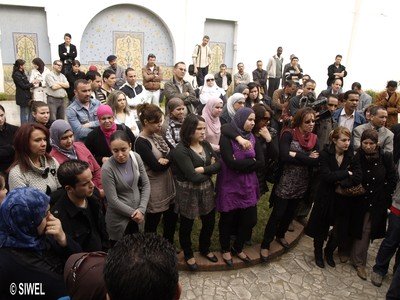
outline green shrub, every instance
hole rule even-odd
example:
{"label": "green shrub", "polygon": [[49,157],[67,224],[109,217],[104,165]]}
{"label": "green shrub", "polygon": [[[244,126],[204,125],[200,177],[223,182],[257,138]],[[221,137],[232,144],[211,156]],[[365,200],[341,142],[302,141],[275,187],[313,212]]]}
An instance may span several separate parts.
{"label": "green shrub", "polygon": [[9,95],[5,93],[0,93],[0,101],[4,101],[9,99]]}
{"label": "green shrub", "polygon": [[373,102],[375,101],[379,92],[374,90],[369,89],[364,92],[366,93],[372,97]]}

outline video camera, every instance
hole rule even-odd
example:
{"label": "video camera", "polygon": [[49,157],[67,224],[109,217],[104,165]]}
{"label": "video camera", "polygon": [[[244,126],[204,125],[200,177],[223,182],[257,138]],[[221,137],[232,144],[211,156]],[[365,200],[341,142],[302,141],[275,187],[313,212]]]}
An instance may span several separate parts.
{"label": "video camera", "polygon": [[316,100],[314,93],[309,93],[308,95],[304,96],[300,99],[300,106],[303,107],[309,107],[313,109],[318,112],[319,111],[320,111],[323,106],[327,104],[327,100],[329,100],[325,97],[320,98],[322,99]]}

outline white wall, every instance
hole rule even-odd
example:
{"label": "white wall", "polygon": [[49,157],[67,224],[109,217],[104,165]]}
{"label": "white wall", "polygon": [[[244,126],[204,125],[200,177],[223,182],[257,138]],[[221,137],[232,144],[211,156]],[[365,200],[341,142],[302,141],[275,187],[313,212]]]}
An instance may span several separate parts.
{"label": "white wall", "polygon": [[[237,21],[237,45],[236,62],[243,61],[248,72],[254,70],[256,60],[261,59],[265,62],[275,53],[278,46],[282,46],[286,63],[290,54],[294,53],[299,57],[302,68],[316,80],[318,90],[325,89],[327,68],[334,60],[336,54],[343,54],[343,63],[347,68],[349,74],[345,80],[345,89],[348,89],[353,81],[360,81],[365,89],[371,88],[378,90],[383,89],[387,80],[399,80],[400,61],[397,57],[399,52],[399,44],[397,30],[397,16],[400,9],[400,0],[339,0],[333,1],[307,0],[302,1],[286,0],[277,1],[265,0],[257,0],[246,2],[235,0],[202,0],[200,6],[198,1],[182,0],[155,0],[151,1],[135,0],[131,4],[140,5],[152,11],[162,19],[171,32],[175,49],[175,61],[183,60],[190,64],[193,45],[200,42],[204,32],[204,21],[208,18]],[[80,39],[88,22],[100,11],[110,6],[123,3],[117,0],[71,1],[68,5],[58,0],[16,0],[14,1],[1,1],[1,4],[36,6],[44,6],[47,13],[48,27],[52,59],[58,58],[57,45],[63,42],[63,35],[66,31],[72,34],[74,44],[80,47]]]}

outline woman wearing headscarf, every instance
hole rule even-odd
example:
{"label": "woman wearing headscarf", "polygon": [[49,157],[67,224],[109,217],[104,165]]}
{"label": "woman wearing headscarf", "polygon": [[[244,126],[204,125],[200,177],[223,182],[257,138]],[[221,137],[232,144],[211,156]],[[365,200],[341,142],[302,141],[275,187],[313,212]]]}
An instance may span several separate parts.
{"label": "woman wearing headscarf", "polygon": [[54,158],[61,164],[66,161],[74,159],[77,159],[85,161],[88,163],[93,176],[92,180],[94,184],[99,190],[101,194],[103,189],[101,181],[101,169],[99,165],[92,154],[82,142],[74,142],[74,135],[71,126],[64,120],[60,119],[53,122],[50,128],[50,141],[52,148],[50,155]]}
{"label": "woman wearing headscarf", "polygon": [[223,103],[222,99],[218,98],[213,98],[208,101],[203,110],[202,116],[205,120],[206,126],[206,139],[212,146],[214,151],[219,152],[219,143],[221,132],[221,127],[220,116],[222,112],[223,107]]}
{"label": "woman wearing headscarf", "polygon": [[205,84],[199,88],[199,95],[200,103],[197,109],[197,110],[200,115],[204,107],[210,99],[220,98],[221,99],[225,102],[226,101],[225,96],[226,92],[215,83],[215,79],[213,74],[207,74],[204,79]]}
{"label": "woman wearing headscarf", "polygon": [[228,98],[227,103],[223,108],[223,110],[221,114],[220,119],[221,124],[223,124],[230,123],[236,113],[236,111],[240,108],[245,106],[245,96],[241,93],[235,93],[230,97]]}
{"label": "woman wearing headscarf", "polygon": [[66,236],[62,228],[60,220],[54,217],[49,211],[49,197],[37,189],[29,188],[17,188],[10,192],[0,207],[0,279],[0,299],[13,299],[14,295],[10,294],[10,287],[13,283],[18,287],[20,283],[40,283],[42,290],[45,294],[41,299],[56,299],[67,295],[63,281],[63,273],[64,263],[71,254],[77,252],[78,248],[74,248],[74,242]]}
{"label": "woman wearing headscarf", "polygon": [[[221,163],[221,170],[217,177],[216,200],[217,209],[220,213],[219,229],[221,249],[223,258],[227,265],[233,267],[231,252],[246,263],[250,263],[250,259],[243,250],[243,246],[251,231],[257,222],[257,209],[256,205],[259,198],[259,186],[256,171],[260,168],[264,166],[264,160],[261,148],[255,137],[251,132],[255,124],[255,115],[253,110],[249,108],[240,108],[235,115],[230,124],[238,134],[243,138],[251,142],[252,147],[248,149],[244,149],[235,141],[224,135],[221,135],[220,143]],[[231,229],[236,221],[238,228],[237,236],[232,247],[230,244],[230,237]]]}
{"label": "woman wearing headscarf", "polygon": [[185,105],[182,99],[178,98],[173,98],[168,101],[167,106],[168,118],[167,116],[163,125],[163,134],[170,148],[174,149],[180,141],[180,129],[184,120],[185,116]]}
{"label": "woman wearing headscarf", "polygon": [[132,145],[134,145],[135,137],[130,128],[122,124],[116,124],[114,121],[114,114],[111,107],[108,105],[100,105],[97,111],[97,116],[99,120],[100,125],[92,130],[88,135],[85,141],[85,145],[90,151],[93,155],[100,166],[111,157],[112,154],[110,148],[110,138],[112,134],[118,130],[121,130],[126,132],[131,141]]}
{"label": "woman wearing headscarf", "polygon": [[247,99],[249,95],[249,89],[247,85],[245,84],[239,84],[239,86],[238,84],[234,90],[234,93],[239,93],[243,94],[246,100],[247,100]]}

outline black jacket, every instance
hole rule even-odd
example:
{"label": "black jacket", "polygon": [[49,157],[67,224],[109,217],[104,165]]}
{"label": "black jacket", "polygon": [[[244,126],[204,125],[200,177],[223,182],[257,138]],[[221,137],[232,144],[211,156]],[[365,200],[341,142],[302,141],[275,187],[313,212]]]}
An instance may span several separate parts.
{"label": "black jacket", "polygon": [[79,79],[85,79],[85,73],[81,71],[78,71],[78,73],[74,73],[71,71],[65,75],[69,84],[69,88],[67,90],[68,97],[70,101],[72,101],[74,96],[74,83]]}
{"label": "black jacket", "polygon": [[[77,50],[75,45],[71,44],[70,45],[70,52],[68,53],[64,42],[58,46],[58,51],[60,59],[64,65],[66,60],[68,61],[67,64],[71,64],[73,59],[74,60],[77,56]],[[68,54],[63,54],[66,53]]]}
{"label": "black jacket", "polygon": [[357,156],[360,161],[361,168],[363,173],[362,183],[366,191],[364,198],[361,215],[362,220],[366,212],[370,212],[371,220],[371,228],[370,239],[372,240],[385,237],[386,230],[387,210],[390,206],[392,202],[391,195],[394,191],[397,181],[397,172],[392,157],[392,153],[380,151],[378,157],[369,159],[363,150],[359,149]]}
{"label": "black jacket", "polygon": [[[67,295],[63,278],[64,265],[69,256],[80,251],[76,248],[74,248],[74,244],[67,235],[67,247],[62,247],[57,244],[53,238],[46,238],[46,249],[40,252],[27,249],[22,249],[0,248],[0,299],[30,299],[29,296],[18,296],[18,290],[19,284],[30,283],[40,283],[42,291],[46,295],[36,297],[39,299],[56,299]],[[17,287],[17,294],[12,296],[10,293],[10,284],[15,283]]]}
{"label": "black jacket", "polygon": [[[338,201],[343,197],[336,193],[335,192],[336,185],[339,184],[344,188],[354,186],[360,184],[362,180],[362,172],[358,158],[354,158],[353,149],[349,148],[344,154],[343,160],[339,168],[336,160],[334,144],[325,148],[320,154],[319,161],[320,165],[319,174],[319,182],[316,199],[310,217],[308,224],[305,231],[308,236],[315,237],[320,237],[325,238],[328,234],[329,226],[333,225],[336,217],[336,210]],[[349,199],[347,203],[354,203],[357,199]],[[351,171],[354,175],[350,176],[348,171]]]}
{"label": "black jacket", "polygon": [[30,83],[25,73],[18,70],[16,72],[12,74],[12,77],[16,87],[16,104],[25,107],[29,105],[29,100],[33,99],[32,98],[32,97],[30,89],[34,86],[33,83]]}
{"label": "black jacket", "polygon": [[3,128],[0,132],[0,172],[5,172],[9,167],[12,163],[14,159],[15,149],[14,151],[13,142],[14,136],[19,127],[6,123],[5,123]]}
{"label": "black jacket", "polygon": [[[219,72],[214,75],[215,81],[218,87],[222,88],[222,78]],[[227,72],[226,74],[227,80],[227,86],[229,87],[232,81],[232,76],[231,74]]]}
{"label": "black jacket", "polygon": [[[100,200],[93,196],[87,198],[87,207],[85,211],[75,206],[69,198],[66,191],[64,189],[61,193],[56,192],[51,195],[52,198],[59,197],[58,199],[52,199],[51,202],[55,202],[55,204],[51,209],[54,216],[60,220],[64,231],[71,239],[78,243],[81,249],[80,252],[108,251],[109,245],[109,239],[106,229],[104,216],[101,209]],[[91,213],[92,220],[88,217],[88,213]]]}
{"label": "black jacket", "polygon": [[[85,145],[90,151],[93,155],[101,167],[103,163],[102,160],[103,157],[111,157],[112,153],[104,135],[99,126],[91,131],[88,135],[85,141]],[[135,142],[135,137],[131,130],[127,126],[123,125],[117,124],[117,130],[121,130],[126,132],[131,141],[132,148]]]}

